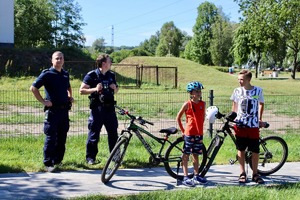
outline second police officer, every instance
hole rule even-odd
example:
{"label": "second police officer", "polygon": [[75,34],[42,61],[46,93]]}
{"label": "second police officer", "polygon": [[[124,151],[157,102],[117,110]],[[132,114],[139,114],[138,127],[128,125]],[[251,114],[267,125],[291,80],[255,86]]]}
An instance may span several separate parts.
{"label": "second police officer", "polygon": [[118,91],[118,86],[116,82],[116,78],[114,73],[110,70],[112,62],[108,54],[103,54],[98,57],[96,61],[97,68],[87,73],[84,78],[81,85],[79,90],[80,94],[85,95],[89,95],[90,103],[90,115],[88,119],[88,136],[86,144],[86,160],[88,164],[95,164],[96,160],[96,156],[98,152],[98,144],[100,137],[100,132],[103,125],[105,126],[108,136],[108,140],[109,150],[112,151],[117,140],[118,136],[117,130],[118,126],[118,123],[114,107],[115,103],[114,96]]}

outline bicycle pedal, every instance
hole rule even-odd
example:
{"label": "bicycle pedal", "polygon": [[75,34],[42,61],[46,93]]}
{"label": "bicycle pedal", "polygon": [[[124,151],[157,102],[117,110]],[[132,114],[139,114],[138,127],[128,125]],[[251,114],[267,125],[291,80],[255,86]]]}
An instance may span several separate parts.
{"label": "bicycle pedal", "polygon": [[235,164],[236,161],[235,161],[231,159],[230,158],[229,162],[231,165]]}

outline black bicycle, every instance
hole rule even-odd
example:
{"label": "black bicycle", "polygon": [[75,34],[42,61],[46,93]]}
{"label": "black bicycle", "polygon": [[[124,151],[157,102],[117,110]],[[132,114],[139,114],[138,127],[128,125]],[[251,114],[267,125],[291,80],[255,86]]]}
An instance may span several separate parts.
{"label": "black bicycle", "polygon": [[[159,137],[154,135],[148,131],[141,127],[142,126],[146,127],[146,124],[153,125],[153,123],[146,120],[139,116],[139,117],[133,115],[119,106],[115,106],[115,107],[120,115],[126,115],[130,119],[130,123],[126,129],[122,130],[117,142],[114,148],[111,152],[109,157],[102,171],[101,180],[103,183],[107,183],[113,176],[121,164],[123,160],[132,135],[135,134],[150,155],[149,162],[152,166],[157,166],[161,163],[163,163],[166,171],[172,177],[178,180],[183,180],[183,172],[181,167],[183,150],[182,152],[184,142],[182,137],[177,138],[174,142],[169,141],[169,136],[177,133],[177,128],[173,127],[165,129],[162,129],[158,132],[164,133],[164,137]],[[154,152],[149,142],[146,141],[142,133],[150,137],[155,144],[160,144],[159,152]],[[205,165],[206,161],[206,151],[204,147],[202,156],[199,156],[199,171],[201,171]],[[192,163],[192,159],[189,160],[189,166],[193,166]],[[192,171],[188,176],[193,177]],[[166,150],[163,156],[164,149]],[[168,147],[165,147],[168,143]]]}
{"label": "black bicycle", "polygon": [[[281,137],[275,136],[269,136],[265,137],[259,137],[260,149],[259,158],[258,173],[264,176],[272,174],[278,171],[285,163],[288,156],[288,147],[285,141]],[[205,176],[211,166],[227,135],[229,135],[235,145],[236,145],[236,139],[233,133],[233,124],[238,123],[234,121],[237,115],[234,111],[226,115],[221,114],[218,110],[216,117],[217,119],[221,119],[223,123],[222,124],[220,129],[216,130],[215,136],[213,138],[207,150],[207,163],[202,167],[203,169],[200,174],[201,178]],[[249,165],[252,170],[252,164],[251,160],[252,156],[252,152],[246,150],[245,161]],[[237,162],[237,158],[234,160],[230,158],[230,164],[233,164]],[[268,128],[270,124],[266,123],[264,128]]]}

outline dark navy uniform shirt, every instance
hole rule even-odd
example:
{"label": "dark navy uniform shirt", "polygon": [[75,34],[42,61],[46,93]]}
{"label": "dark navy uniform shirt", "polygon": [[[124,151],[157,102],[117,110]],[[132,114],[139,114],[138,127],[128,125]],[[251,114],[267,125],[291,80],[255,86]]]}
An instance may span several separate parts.
{"label": "dark navy uniform shirt", "polygon": [[[110,70],[105,73],[105,75],[100,72],[99,68],[96,69],[87,73],[83,80],[83,84],[84,83],[90,86],[90,88],[94,88],[98,85],[97,84],[101,83],[104,88],[105,85],[109,86],[111,84],[115,84],[118,88],[118,86],[116,82],[115,73],[111,71]],[[113,94],[114,94],[114,90],[108,87],[108,90]],[[93,93],[92,92],[91,96],[97,95],[99,94]]]}
{"label": "dark navy uniform shirt", "polygon": [[43,70],[39,77],[34,81],[32,85],[37,88],[39,89],[40,87],[44,86],[45,89],[46,99],[51,101],[53,104],[58,106],[67,104],[69,100],[68,99],[68,93],[67,91],[70,87],[69,73],[66,71],[62,69],[61,72],[57,71],[55,68],[51,67],[51,68]]}

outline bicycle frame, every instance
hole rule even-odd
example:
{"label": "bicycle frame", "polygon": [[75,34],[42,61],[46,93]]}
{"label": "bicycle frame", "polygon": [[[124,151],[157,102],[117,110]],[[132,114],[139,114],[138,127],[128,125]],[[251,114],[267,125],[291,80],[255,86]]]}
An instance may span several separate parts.
{"label": "bicycle frame", "polygon": [[[162,137],[158,137],[143,128],[142,126],[146,126],[145,124],[153,125],[153,123],[143,119],[142,117],[137,117],[131,114],[127,111],[115,105],[120,115],[125,115],[130,118],[130,123],[126,129],[122,130],[121,134],[104,167],[102,172],[101,179],[103,183],[107,183],[112,177],[121,164],[124,157],[131,138],[135,134],[142,144],[148,153],[150,154],[149,163],[155,166],[163,162],[166,172],[172,177],[178,180],[182,180],[184,176],[182,171],[179,173],[180,164],[182,161],[182,149],[184,142],[183,138],[179,137],[173,142],[169,141],[170,135],[177,133],[178,129],[173,127],[162,129],[158,132],[166,134]],[[158,153],[152,151],[155,144],[155,142],[161,145]],[[204,166],[206,162],[206,156],[202,156],[200,162],[200,166]],[[150,141],[146,140],[142,134],[149,137]],[[192,177],[194,173],[189,173],[188,176]],[[203,155],[206,155],[206,150],[204,147],[204,151]],[[170,144],[166,148],[166,143]],[[199,167],[199,171],[203,170]],[[164,150],[164,156],[162,154]],[[154,142],[151,144],[149,143]]]}
{"label": "bicycle frame", "polygon": [[[148,131],[146,130],[134,123],[134,119],[131,119],[130,123],[126,130],[122,130],[121,135],[124,135],[130,140],[132,136],[132,132],[136,135],[139,140],[140,140],[144,147],[153,159],[159,164],[159,162],[164,162],[165,160],[163,156],[162,155],[166,142],[170,144],[172,143],[167,139],[169,138],[167,135],[164,137],[163,138],[155,136]],[[152,148],[142,135],[143,132],[145,134],[161,145],[159,152],[155,153],[156,152],[153,152]]]}

